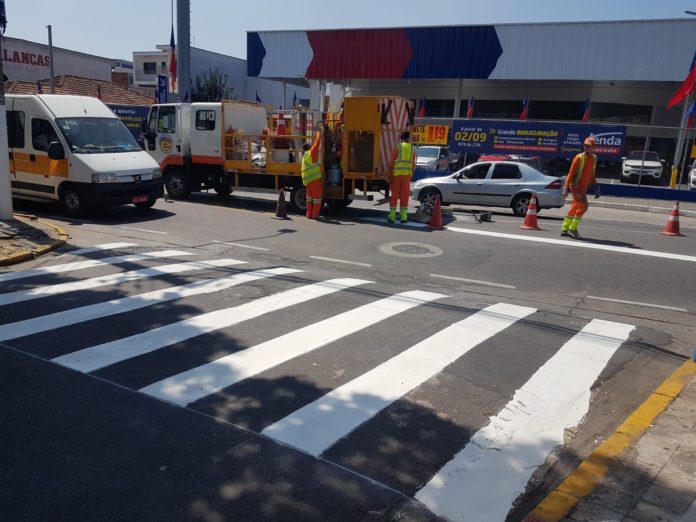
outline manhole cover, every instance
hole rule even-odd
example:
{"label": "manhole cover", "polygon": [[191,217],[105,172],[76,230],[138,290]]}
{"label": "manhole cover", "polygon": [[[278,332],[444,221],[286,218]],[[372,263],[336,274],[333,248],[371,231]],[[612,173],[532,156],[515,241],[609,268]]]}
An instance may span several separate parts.
{"label": "manhole cover", "polygon": [[404,257],[411,257],[422,258],[439,256],[443,254],[443,250],[435,246],[422,243],[397,242],[395,243],[390,243],[380,246],[381,251],[386,254]]}

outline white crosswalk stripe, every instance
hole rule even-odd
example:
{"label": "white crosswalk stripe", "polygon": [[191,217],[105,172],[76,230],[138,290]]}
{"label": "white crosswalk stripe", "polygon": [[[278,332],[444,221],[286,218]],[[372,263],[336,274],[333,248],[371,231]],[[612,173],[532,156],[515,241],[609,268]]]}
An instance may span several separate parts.
{"label": "white crosswalk stripe", "polygon": [[442,294],[418,291],[403,293],[375,302],[316,323],[269,341],[219,359],[207,364],[145,387],[139,391],[181,405],[185,405],[249,377],[316,349],[329,343],[414,307],[446,296]]}
{"label": "white crosswalk stripe", "polygon": [[115,265],[151,259],[157,259],[182,256],[193,256],[193,253],[177,250],[165,250],[139,254],[133,254],[122,256],[116,256],[99,259],[94,259],[78,261],[62,264],[53,265],[21,271],[11,272],[0,274],[0,282],[27,278],[41,275],[62,273],[109,265]]}
{"label": "white crosswalk stripe", "polygon": [[448,518],[467,521],[492,520],[504,520],[515,499],[523,492],[534,470],[542,465],[555,446],[562,445],[565,429],[576,426],[589,410],[591,387],[611,357],[630,334],[634,326],[594,319],[545,363],[515,395],[511,402],[484,428],[478,431],[464,449],[442,468],[415,496],[435,513]]}
{"label": "white crosswalk stripe", "polygon": [[426,339],[372,370],[263,430],[264,434],[303,450],[315,456],[319,455],[331,445],[391,403],[435,375],[481,342],[535,311],[531,308],[497,303],[453,325]]}
{"label": "white crosswalk stripe", "polygon": [[242,261],[231,259],[218,259],[220,260],[200,261],[163,265],[156,267],[131,271],[86,279],[84,280],[34,288],[29,290],[0,294],[0,306],[26,301],[38,298],[94,288],[139,280],[145,278],[168,274],[179,274],[193,271],[231,266],[246,263]]}
{"label": "white crosswalk stripe", "polygon": [[0,342],[72,325],[91,320],[131,311],[161,303],[192,296],[218,292],[237,285],[269,277],[287,275],[300,272],[300,270],[280,267],[271,269],[252,271],[221,278],[204,280],[176,287],[171,287],[146,293],[72,309],[21,321],[0,325]]}
{"label": "white crosswalk stripe", "polygon": [[85,349],[53,359],[53,361],[83,372],[90,372],[200,335],[237,324],[264,314],[298,304],[352,287],[369,283],[370,281],[348,278],[342,278],[311,284],[262,298],[240,306],[215,311],[165,326],[137,335]]}

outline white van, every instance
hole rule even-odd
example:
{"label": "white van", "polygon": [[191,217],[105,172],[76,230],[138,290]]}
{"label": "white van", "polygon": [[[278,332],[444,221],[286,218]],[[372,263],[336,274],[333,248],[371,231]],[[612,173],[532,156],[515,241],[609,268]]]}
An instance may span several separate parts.
{"label": "white van", "polygon": [[118,205],[131,203],[142,209],[149,209],[163,193],[162,175],[158,164],[138,144],[123,122],[97,98],[65,95],[6,95],[6,103],[12,196],[27,199],[60,200],[67,213],[72,216],[82,215],[89,207]]}

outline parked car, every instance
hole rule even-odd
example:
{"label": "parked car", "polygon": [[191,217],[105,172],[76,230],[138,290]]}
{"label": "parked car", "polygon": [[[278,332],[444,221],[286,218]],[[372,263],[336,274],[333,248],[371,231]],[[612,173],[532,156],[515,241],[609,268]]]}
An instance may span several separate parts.
{"label": "parked car", "polygon": [[509,155],[491,154],[484,154],[479,157],[478,162],[487,161],[513,161],[522,162],[530,165],[544,173],[549,173],[549,161],[547,158],[543,158],[539,156],[526,156],[507,154]]}
{"label": "parked car", "polygon": [[658,153],[653,151],[631,151],[628,156],[622,158],[621,181],[637,180],[643,178],[658,180],[662,177],[663,169],[665,163],[665,159],[660,159]]}
{"label": "parked car", "polygon": [[416,169],[433,170],[440,170],[445,171],[449,170],[450,156],[448,149],[444,147],[436,146],[424,146],[418,146],[416,153]]}
{"label": "parked car", "polygon": [[696,159],[692,164],[689,174],[689,178],[688,185],[690,190],[696,190]]}
{"label": "parked car", "polygon": [[422,202],[433,203],[438,196],[443,204],[469,204],[502,207],[510,207],[516,216],[525,216],[532,194],[536,194],[539,208],[560,208],[564,205],[562,193],[563,178],[550,176],[523,162],[505,161],[495,161],[491,162],[477,162],[447,176],[425,178],[412,184],[411,197]]}

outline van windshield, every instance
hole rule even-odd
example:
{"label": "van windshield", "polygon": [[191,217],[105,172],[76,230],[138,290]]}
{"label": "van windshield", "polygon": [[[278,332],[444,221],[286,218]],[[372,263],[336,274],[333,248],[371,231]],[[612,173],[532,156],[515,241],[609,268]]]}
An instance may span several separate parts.
{"label": "van windshield", "polygon": [[142,150],[131,133],[120,119],[114,118],[97,118],[85,117],[83,118],[58,118],[56,122],[73,153],[89,154],[131,152]]}

